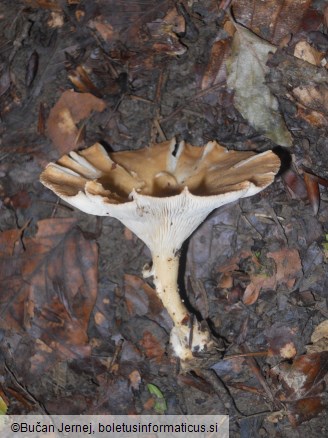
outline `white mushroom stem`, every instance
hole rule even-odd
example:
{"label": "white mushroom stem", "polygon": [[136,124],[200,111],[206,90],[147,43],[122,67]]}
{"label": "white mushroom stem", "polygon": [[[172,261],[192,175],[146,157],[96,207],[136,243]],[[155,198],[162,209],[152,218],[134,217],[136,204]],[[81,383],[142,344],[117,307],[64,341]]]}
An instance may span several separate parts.
{"label": "white mushroom stem", "polygon": [[208,331],[200,329],[198,321],[193,322],[191,317],[179,294],[178,283],[179,259],[179,255],[167,253],[169,254],[153,254],[153,264],[150,270],[145,268],[143,273],[145,277],[152,275],[156,290],[158,295],[169,314],[174,324],[174,328],[172,329],[170,339],[172,347],[176,355],[182,360],[190,360],[193,356],[193,352],[203,352],[207,350],[210,339],[210,335]]}

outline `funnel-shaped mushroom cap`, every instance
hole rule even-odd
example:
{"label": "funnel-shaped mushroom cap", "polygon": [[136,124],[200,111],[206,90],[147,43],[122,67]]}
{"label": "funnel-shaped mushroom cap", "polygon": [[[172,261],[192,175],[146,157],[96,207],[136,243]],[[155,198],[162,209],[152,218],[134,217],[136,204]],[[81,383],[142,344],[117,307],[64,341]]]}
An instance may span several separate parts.
{"label": "funnel-shaped mushroom cap", "polygon": [[173,252],[179,249],[186,238],[190,235],[212,210],[243,197],[254,195],[272,183],[280,165],[280,159],[270,151],[259,154],[252,152],[229,151],[215,142],[209,142],[203,147],[198,147],[182,142],[178,144],[173,140],[137,150],[108,153],[100,144],[96,144],[82,151],[63,156],[56,164],[50,163],[42,174],[40,180],[47,187],[68,203],[89,214],[116,217],[145,242],[152,252],[168,251],[168,244]]}

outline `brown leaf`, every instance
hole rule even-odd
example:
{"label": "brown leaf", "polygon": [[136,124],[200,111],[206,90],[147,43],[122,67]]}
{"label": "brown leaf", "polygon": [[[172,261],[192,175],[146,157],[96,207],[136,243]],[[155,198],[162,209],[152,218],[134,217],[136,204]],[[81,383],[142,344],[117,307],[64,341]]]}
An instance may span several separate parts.
{"label": "brown leaf", "polygon": [[181,43],[177,34],[185,32],[185,22],[183,17],[177,13],[176,7],[169,10],[163,19],[158,19],[150,23],[147,23],[147,27],[150,33],[152,41],[153,41],[152,46],[157,52],[162,52],[168,55],[181,55],[186,52],[187,48]]}
{"label": "brown leaf", "polygon": [[311,0],[290,0],[286,2],[278,2],[275,0],[267,0],[264,2],[261,0],[254,0],[250,2],[249,0],[239,0],[238,2],[234,2],[232,7],[234,16],[237,21],[253,31],[255,33],[270,42],[277,45],[287,36],[297,32],[301,25],[303,17],[311,4]]}
{"label": "brown leaf", "polygon": [[213,85],[218,82],[226,76],[225,69],[225,60],[229,55],[231,44],[231,39],[227,39],[223,40],[221,39],[214,42],[211,49],[210,53],[210,57],[203,76],[201,85],[201,89],[205,89]]}
{"label": "brown leaf", "polygon": [[105,108],[105,102],[89,93],[77,93],[71,90],[67,90],[62,94],[60,98],[51,110],[49,116],[47,123],[47,134],[53,142],[60,153],[60,154],[64,154],[76,148],[76,140],[80,129],[75,125],[82,120],[86,119],[92,111],[98,111],[102,112]]}
{"label": "brown leaf", "polygon": [[115,29],[110,23],[106,22],[106,18],[100,15],[93,20],[89,21],[88,25],[91,29],[95,29],[99,34],[104,41],[110,43],[118,39],[119,35]]}
{"label": "brown leaf", "polygon": [[161,362],[165,353],[165,351],[163,347],[162,342],[157,339],[153,334],[146,330],[143,334],[143,337],[141,341],[140,340],[140,345],[144,348],[146,356],[151,359],[155,359],[156,362],[159,363]]}
{"label": "brown leaf", "polygon": [[141,376],[138,370],[133,370],[129,375],[129,379],[131,387],[135,390],[137,391],[139,389],[141,382]]}
{"label": "brown leaf", "polygon": [[318,213],[320,202],[320,194],[318,181],[316,177],[304,171],[304,175],[303,175],[307,191],[308,198],[312,207],[313,212],[315,215]]}
{"label": "brown leaf", "polygon": [[0,258],[4,258],[8,256],[13,256],[16,248],[21,248],[20,241],[22,234],[23,229],[13,229],[11,230],[7,230],[0,233]]}
{"label": "brown leaf", "polygon": [[291,400],[295,400],[316,394],[322,391],[321,383],[327,374],[328,370],[328,351],[325,352],[308,354],[297,357],[293,360],[292,364],[284,362],[273,368],[272,373],[279,376],[279,380],[283,384],[285,396]]}
{"label": "brown leaf", "polygon": [[278,378],[278,384],[283,386],[276,394],[286,404],[288,416],[293,426],[296,426],[318,415],[326,406],[323,397],[325,389],[324,379],[328,372],[328,351],[323,352],[303,355],[294,359],[292,364],[285,362],[278,365],[271,370],[271,374],[274,378]]}
{"label": "brown leaf", "polygon": [[324,85],[310,85],[308,86],[300,86],[293,89],[292,92],[299,102],[306,107],[321,112],[326,115],[328,114],[328,88]]}
{"label": "brown leaf", "polygon": [[298,400],[297,401],[288,403],[288,410],[287,412],[288,418],[294,428],[305,422],[317,416],[325,409],[325,405],[322,397],[316,396],[318,397],[309,397]]}
{"label": "brown leaf", "polygon": [[293,170],[290,169],[283,174],[282,177],[292,197],[295,198],[306,199],[307,197],[307,193],[305,184],[304,179],[302,179],[300,175]]}
{"label": "brown leaf", "polygon": [[292,91],[292,95],[294,96],[298,109],[298,116],[304,118],[307,122],[316,126],[327,126],[328,108],[328,88],[324,85],[310,85],[308,86],[301,86],[295,87]]}
{"label": "brown leaf", "polygon": [[269,354],[273,356],[278,355],[285,359],[290,359],[294,357],[297,352],[294,344],[295,332],[288,327],[280,326],[275,324],[270,327],[270,329],[266,330],[265,335],[267,339],[269,347]]}
{"label": "brown leaf", "polygon": [[294,56],[307,62],[313,65],[320,66],[320,62],[324,57],[324,53],[320,52],[313,47],[306,41],[301,40],[297,43],[294,49]]}
{"label": "brown leaf", "polygon": [[31,199],[28,192],[24,190],[22,190],[10,197],[11,204],[15,209],[19,208],[24,209],[29,208],[31,204]]}
{"label": "brown leaf", "polygon": [[158,297],[155,290],[147,284],[144,280],[139,277],[129,274],[125,274],[124,279],[124,283],[125,297],[129,314],[132,316],[139,315],[137,316],[142,316],[147,314],[152,316],[152,319],[156,319],[163,311],[163,306],[161,301]]}
{"label": "brown leaf", "polygon": [[[81,355],[89,354],[87,330],[90,316],[95,302],[97,291],[97,247],[95,243],[85,239],[82,233],[75,227],[76,219],[47,219],[38,222],[38,230],[35,236],[24,239],[24,245],[14,257],[0,252],[0,327],[5,330],[12,330],[19,334],[27,333],[35,342],[34,364],[42,365],[49,364],[49,357],[74,357]],[[17,240],[17,233],[15,229],[11,241]],[[8,231],[3,239],[8,242]]]}
{"label": "brown leaf", "polygon": [[76,69],[69,72],[68,76],[70,80],[78,91],[81,92],[86,93],[90,93],[94,95],[99,98],[103,97],[102,96],[101,92],[99,90],[93,83],[84,67],[81,65],[76,68]]}
{"label": "brown leaf", "polygon": [[284,284],[291,289],[295,283],[296,279],[302,272],[302,266],[299,253],[296,249],[284,248],[277,251],[268,253],[267,257],[271,258],[275,261],[277,269],[276,276],[276,280],[277,284]]}
{"label": "brown leaf", "polygon": [[59,11],[62,9],[61,0],[24,0],[24,3],[34,8],[38,8],[38,7],[46,9],[54,10],[55,11]]}
{"label": "brown leaf", "polygon": [[311,337],[311,345],[307,345],[306,348],[308,353],[318,353],[324,351],[328,351],[328,320],[324,320],[326,321],[321,322],[315,329]]}
{"label": "brown leaf", "polygon": [[262,286],[262,284],[256,285],[252,282],[246,288],[243,294],[242,300],[245,305],[250,305],[254,304],[257,300],[259,296],[260,291]]}

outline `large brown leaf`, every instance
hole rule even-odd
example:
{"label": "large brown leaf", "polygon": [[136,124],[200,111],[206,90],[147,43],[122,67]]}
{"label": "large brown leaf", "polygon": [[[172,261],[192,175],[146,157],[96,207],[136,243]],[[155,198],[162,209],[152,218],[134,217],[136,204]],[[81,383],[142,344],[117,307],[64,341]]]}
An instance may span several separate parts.
{"label": "large brown leaf", "polygon": [[81,231],[75,227],[76,219],[67,218],[65,219],[46,219],[38,222],[38,230],[35,236],[23,239],[23,244],[17,250],[17,235],[15,231],[0,233],[0,249],[6,244],[10,250],[0,252],[0,327],[10,333],[16,333],[18,337],[26,335],[33,340],[35,353],[30,362],[35,365],[48,362],[49,357],[66,358],[89,354],[87,330],[90,315],[94,305],[97,293],[97,245],[86,239]]}
{"label": "large brown leaf", "polygon": [[60,154],[66,153],[77,147],[79,136],[79,130],[77,126],[78,122],[85,119],[90,115],[92,111],[103,111],[106,105],[104,101],[96,97],[89,93],[77,93],[71,90],[66,90],[61,96],[50,112],[47,122],[47,135],[53,142]]}

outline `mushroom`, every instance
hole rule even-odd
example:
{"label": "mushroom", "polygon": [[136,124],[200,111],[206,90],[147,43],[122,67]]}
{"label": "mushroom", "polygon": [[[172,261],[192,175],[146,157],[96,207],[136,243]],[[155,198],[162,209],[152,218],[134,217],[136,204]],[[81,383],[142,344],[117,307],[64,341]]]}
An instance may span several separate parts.
{"label": "mushroom", "polygon": [[242,198],[255,195],[272,183],[280,167],[280,160],[273,152],[269,151],[258,154],[250,151],[231,151],[212,141],[201,147],[196,147],[182,141],[178,144],[172,140],[141,149],[108,153],[99,143],[79,152],[73,152],[60,158],[57,163],[50,163],[42,173],[40,179],[42,183],[71,205],[89,214],[104,216],[115,217],[138,236],[149,248],[152,258],[152,266],[144,268],[144,277],[152,276],[157,293],[172,319],[174,325],[171,332],[170,341],[174,352],[185,364],[196,355],[208,352],[214,345],[209,329],[192,318],[179,294],[177,282],[180,250],[183,243],[214,209]]}

